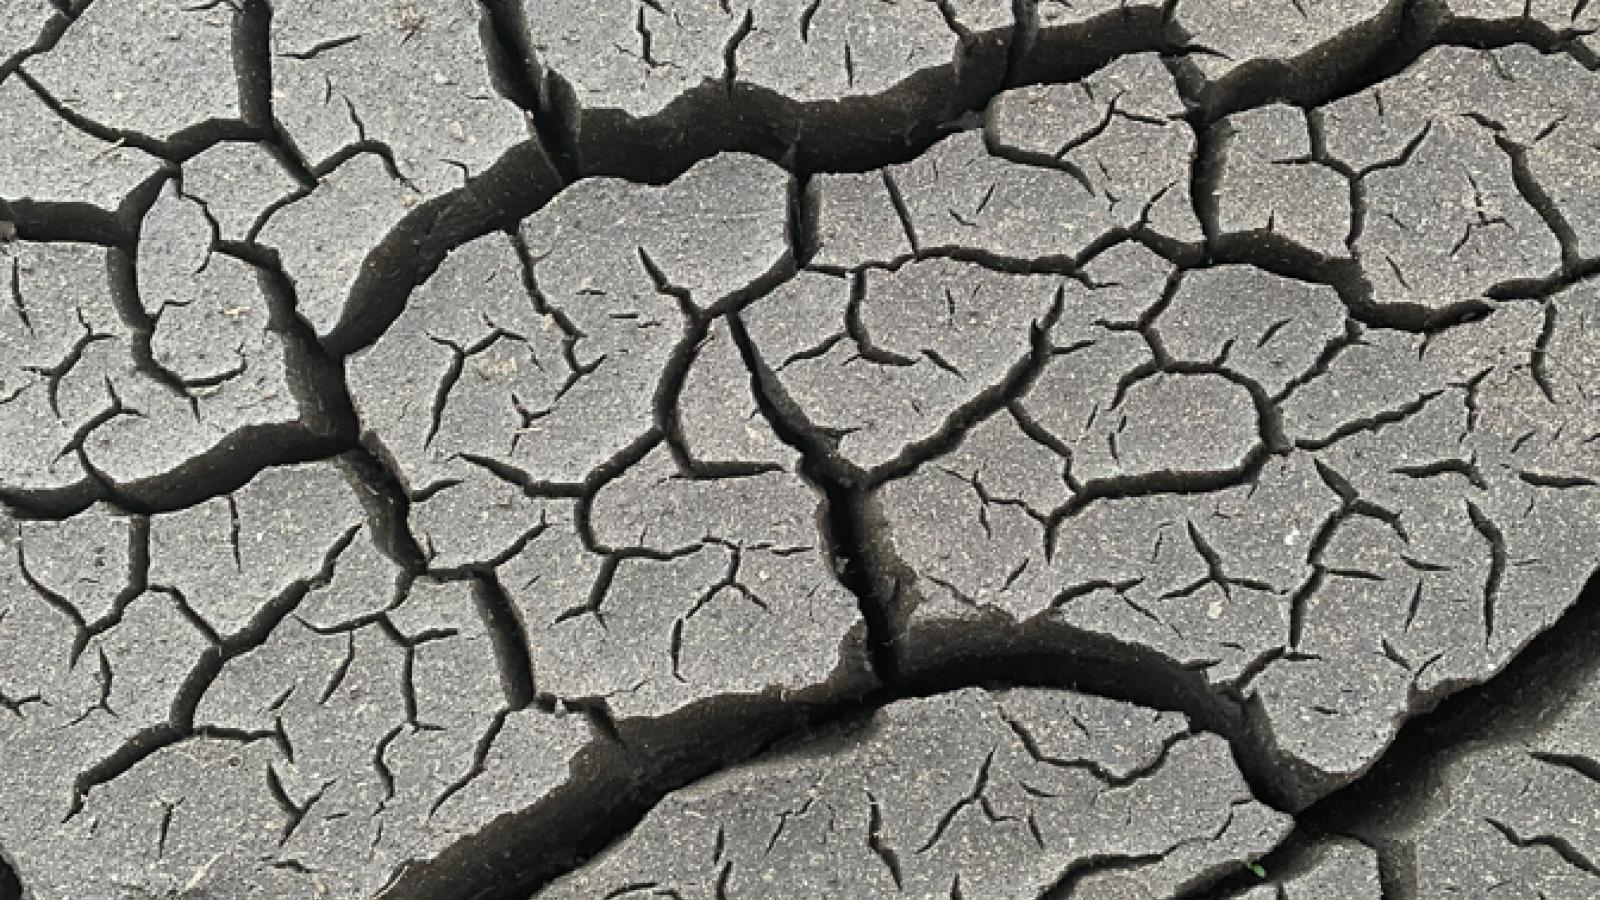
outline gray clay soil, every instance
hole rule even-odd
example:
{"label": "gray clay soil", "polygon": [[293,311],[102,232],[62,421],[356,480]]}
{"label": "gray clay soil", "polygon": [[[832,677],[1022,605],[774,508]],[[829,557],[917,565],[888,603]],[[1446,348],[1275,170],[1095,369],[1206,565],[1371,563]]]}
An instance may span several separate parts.
{"label": "gray clay soil", "polygon": [[1587,900],[1600,894],[1600,1],[1468,0],[2,0],[0,63],[0,897],[6,900],[715,900],[908,897],[947,900]]}

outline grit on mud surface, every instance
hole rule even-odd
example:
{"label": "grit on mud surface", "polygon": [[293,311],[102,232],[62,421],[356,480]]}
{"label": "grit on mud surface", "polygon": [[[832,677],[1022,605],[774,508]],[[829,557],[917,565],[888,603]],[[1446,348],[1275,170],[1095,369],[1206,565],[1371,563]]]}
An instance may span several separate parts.
{"label": "grit on mud surface", "polygon": [[0,24],[0,900],[590,900],[913,897],[946,900],[1586,900],[1600,888],[1600,3],[1527,0],[5,0]]}

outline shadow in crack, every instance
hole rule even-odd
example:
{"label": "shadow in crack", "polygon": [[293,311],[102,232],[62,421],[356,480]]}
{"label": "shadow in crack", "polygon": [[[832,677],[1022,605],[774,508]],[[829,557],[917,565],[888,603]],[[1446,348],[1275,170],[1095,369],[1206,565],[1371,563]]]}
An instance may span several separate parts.
{"label": "shadow in crack", "polygon": [[0,858],[0,900],[21,900],[22,890],[20,883],[14,871],[4,860]]}

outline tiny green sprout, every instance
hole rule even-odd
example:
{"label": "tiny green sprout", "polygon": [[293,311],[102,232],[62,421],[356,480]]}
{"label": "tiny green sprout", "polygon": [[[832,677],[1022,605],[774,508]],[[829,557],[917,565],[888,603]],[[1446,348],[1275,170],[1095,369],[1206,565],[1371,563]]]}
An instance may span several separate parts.
{"label": "tiny green sprout", "polygon": [[1267,873],[1264,867],[1255,862],[1251,862],[1246,866],[1250,872],[1254,874],[1257,878],[1265,880],[1267,877]]}

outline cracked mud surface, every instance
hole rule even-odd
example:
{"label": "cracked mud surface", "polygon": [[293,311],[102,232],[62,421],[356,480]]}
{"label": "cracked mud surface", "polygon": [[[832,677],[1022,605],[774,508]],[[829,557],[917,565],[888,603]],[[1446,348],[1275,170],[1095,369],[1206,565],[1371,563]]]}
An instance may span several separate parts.
{"label": "cracked mud surface", "polygon": [[1306,3],[845,0],[386,0],[376,3],[15,0],[0,21],[0,751],[0,898],[1081,898],[1590,898],[1600,889],[1600,203],[1600,6],[1411,0]]}

